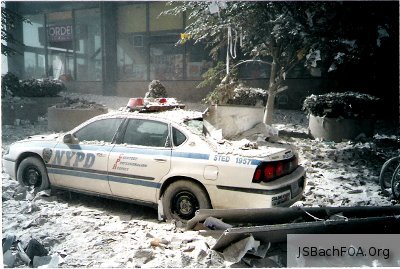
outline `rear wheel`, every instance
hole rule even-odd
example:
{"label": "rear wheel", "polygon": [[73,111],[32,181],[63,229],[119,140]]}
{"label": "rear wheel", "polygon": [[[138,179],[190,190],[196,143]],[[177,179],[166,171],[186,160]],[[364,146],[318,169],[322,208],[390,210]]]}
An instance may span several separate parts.
{"label": "rear wheel", "polygon": [[379,180],[382,191],[387,193],[386,189],[390,188],[391,186],[391,182],[393,174],[393,173],[400,162],[400,157],[394,157],[385,162],[383,165],[380,173]]}
{"label": "rear wheel", "polygon": [[46,168],[41,160],[35,157],[27,157],[21,162],[18,168],[17,173],[17,178],[20,184],[24,186],[37,188],[40,190],[44,190],[49,188],[49,182]]}
{"label": "rear wheel", "polygon": [[181,180],[173,183],[168,187],[162,197],[163,207],[164,213],[167,219],[173,219],[185,222],[189,220],[194,217],[195,213],[198,209],[206,209],[211,208],[211,204],[205,192],[201,187],[196,184],[189,181],[185,181]]}
{"label": "rear wheel", "polygon": [[396,169],[393,175],[391,185],[393,195],[395,199],[400,199],[400,164]]}

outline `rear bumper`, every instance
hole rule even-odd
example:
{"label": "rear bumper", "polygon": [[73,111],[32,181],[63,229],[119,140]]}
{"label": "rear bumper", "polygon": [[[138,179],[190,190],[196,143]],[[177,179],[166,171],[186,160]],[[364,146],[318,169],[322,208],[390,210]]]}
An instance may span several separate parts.
{"label": "rear bumper", "polygon": [[2,160],[3,168],[5,172],[5,173],[9,174],[10,177],[14,180],[16,180],[16,172],[15,174],[16,168],[15,170],[16,161],[14,160],[12,160],[6,157],[5,156]]}

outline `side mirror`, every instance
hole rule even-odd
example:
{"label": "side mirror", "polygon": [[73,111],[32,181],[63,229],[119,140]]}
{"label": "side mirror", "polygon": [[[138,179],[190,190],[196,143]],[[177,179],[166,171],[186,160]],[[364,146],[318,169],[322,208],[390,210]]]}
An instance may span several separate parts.
{"label": "side mirror", "polygon": [[69,133],[68,133],[64,135],[63,139],[63,143],[70,144],[75,144],[79,143],[79,141],[73,134]]}

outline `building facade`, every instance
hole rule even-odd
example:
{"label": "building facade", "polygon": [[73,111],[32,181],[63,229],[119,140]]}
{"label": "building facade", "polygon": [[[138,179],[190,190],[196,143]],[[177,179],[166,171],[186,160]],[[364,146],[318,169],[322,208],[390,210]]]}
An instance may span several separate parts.
{"label": "building facade", "polygon": [[159,15],[163,10],[171,8],[164,2],[72,2],[7,2],[7,7],[17,12],[30,21],[16,26],[16,36],[20,38],[25,46],[16,49],[24,53],[9,58],[9,70],[23,79],[30,78],[42,78],[46,77],[63,80],[71,91],[109,95],[136,96],[143,95],[149,82],[154,79],[160,80],[172,91],[171,95],[177,94],[182,98],[202,99],[209,89],[199,89],[193,90],[202,79],[201,74],[213,64],[204,45],[187,42],[181,45],[177,45],[187,21],[185,14],[178,16]]}
{"label": "building facade", "polygon": [[[211,88],[196,88],[202,80],[202,74],[214,64],[205,45],[189,41],[177,44],[189,21],[185,13],[178,16],[166,15],[159,16],[161,12],[172,7],[165,2],[149,1],[131,1],[127,2],[115,1],[77,1],[61,2],[20,1],[16,2],[6,1],[6,7],[27,18],[30,22],[20,22],[16,25],[14,36],[24,44],[15,48],[22,53],[8,58],[8,70],[22,79],[31,78],[51,78],[63,80],[69,91],[85,93],[125,96],[144,96],[150,81],[154,79],[160,80],[166,87],[169,94],[184,101],[198,102],[207,95]],[[370,93],[390,102],[391,111],[398,113],[398,61],[389,60],[398,57],[398,39],[391,38],[374,58],[365,59],[358,64],[339,71],[334,74],[323,72],[317,68],[309,70],[300,65],[290,71],[286,76],[285,83],[290,90],[278,95],[276,104],[283,108],[300,108],[303,100],[307,95],[335,91],[351,90]],[[250,86],[266,88],[270,70],[268,65],[251,64],[242,66],[238,76]],[[398,11],[396,2],[367,2],[388,17],[398,20]],[[358,3],[350,4],[351,8],[357,7]],[[221,61],[226,57],[221,54]]]}

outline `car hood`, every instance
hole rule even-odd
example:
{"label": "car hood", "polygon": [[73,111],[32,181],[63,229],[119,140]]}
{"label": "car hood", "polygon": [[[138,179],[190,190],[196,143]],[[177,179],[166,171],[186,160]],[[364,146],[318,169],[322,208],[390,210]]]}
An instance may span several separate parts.
{"label": "car hood", "polygon": [[44,135],[36,135],[27,137],[27,138],[20,141],[18,142],[42,141],[54,141],[61,136],[61,133],[54,133],[56,134]]}

